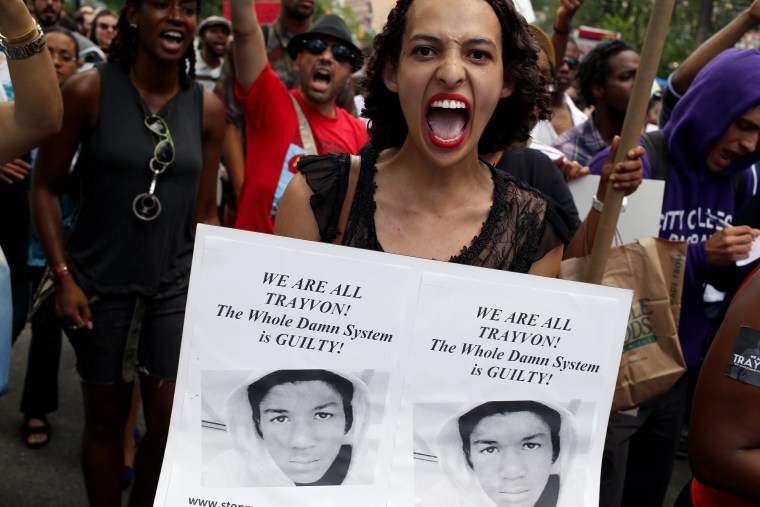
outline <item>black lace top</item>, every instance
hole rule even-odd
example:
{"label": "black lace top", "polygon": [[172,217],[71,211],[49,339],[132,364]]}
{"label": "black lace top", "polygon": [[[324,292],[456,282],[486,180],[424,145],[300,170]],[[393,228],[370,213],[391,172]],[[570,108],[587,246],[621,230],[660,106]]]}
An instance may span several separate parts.
{"label": "black lace top", "polygon": [[[527,186],[518,182],[502,171],[491,167],[494,190],[493,205],[479,235],[475,237],[470,245],[465,245],[459,254],[451,258],[450,262],[482,267],[526,273],[534,262],[540,259],[552,249],[569,240],[567,229],[548,198]],[[319,227],[322,242],[330,242],[337,236],[340,213],[347,190],[350,161],[349,154],[304,157],[298,166],[314,194],[310,203]],[[376,186],[374,179],[377,171],[375,165],[377,157],[371,150],[363,150],[361,168],[354,198],[342,241],[343,245],[378,251],[384,251],[377,237],[374,219],[376,207],[374,197]]]}

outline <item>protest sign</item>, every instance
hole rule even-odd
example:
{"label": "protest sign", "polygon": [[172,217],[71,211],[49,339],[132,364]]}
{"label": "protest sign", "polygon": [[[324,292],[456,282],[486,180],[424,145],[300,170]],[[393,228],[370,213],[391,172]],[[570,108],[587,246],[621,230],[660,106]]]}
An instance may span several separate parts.
{"label": "protest sign", "polygon": [[[557,435],[565,444],[551,464],[553,479],[539,478],[536,485],[558,498],[552,505],[593,505],[597,494],[602,446],[630,304],[630,291],[496,271],[200,225],[197,236],[170,433],[155,505],[273,506],[413,506],[444,473],[434,443],[443,422],[469,406],[494,401],[532,400],[563,421]],[[491,489],[471,478],[470,485],[487,494]],[[420,470],[417,456],[428,455]]]}
{"label": "protest sign", "polygon": [[[648,237],[658,237],[660,228],[660,221],[665,182],[660,180],[644,179],[637,191],[628,196],[626,211],[620,214],[617,224],[617,229],[624,244]],[[592,198],[596,193],[599,183],[600,175],[589,175],[572,181],[568,185],[580,216],[585,217],[591,208]]]}
{"label": "protest sign", "polygon": [[[424,506],[504,505],[513,504],[563,506],[598,505],[600,461],[610,404],[609,393],[599,385],[617,374],[620,350],[618,319],[626,319],[627,309],[619,306],[620,300],[586,296],[573,292],[552,292],[530,287],[427,274],[423,277],[410,358],[410,363],[436,365],[432,368],[412,368],[408,373],[401,421],[408,426],[397,435],[397,448],[402,452],[413,452],[414,493],[418,503]],[[544,449],[543,464],[522,462],[517,449],[510,449],[509,443],[540,446]],[[521,429],[515,418],[518,412],[535,414],[533,425]],[[502,453],[514,477],[510,483],[499,460]],[[403,463],[393,467],[399,483],[404,481]],[[489,423],[501,428],[511,428],[515,431],[485,431]],[[556,429],[548,421],[553,417],[561,422]],[[476,450],[482,459],[479,467],[476,461]],[[468,414],[470,433],[465,431]],[[476,442],[489,442],[477,449]],[[469,456],[462,450],[471,445]],[[526,444],[525,437],[536,439]]]}

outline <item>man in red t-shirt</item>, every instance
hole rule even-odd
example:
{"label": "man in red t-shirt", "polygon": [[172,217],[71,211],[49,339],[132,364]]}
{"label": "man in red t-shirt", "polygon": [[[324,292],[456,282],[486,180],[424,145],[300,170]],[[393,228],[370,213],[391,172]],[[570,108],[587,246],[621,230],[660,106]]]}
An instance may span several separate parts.
{"label": "man in red t-shirt", "polygon": [[298,103],[309,125],[317,154],[346,152],[355,153],[369,140],[364,123],[335,105],[335,99],[353,72],[361,68],[361,52],[351,41],[350,32],[341,18],[331,14],[325,15],[303,34],[292,38],[287,48],[300,78],[300,88],[288,91],[268,63],[263,34],[249,0],[231,0],[231,14],[235,37],[235,52],[236,95],[243,109],[246,120],[246,163],[235,228],[272,233],[279,200],[296,170],[296,164],[305,152],[293,99]]}

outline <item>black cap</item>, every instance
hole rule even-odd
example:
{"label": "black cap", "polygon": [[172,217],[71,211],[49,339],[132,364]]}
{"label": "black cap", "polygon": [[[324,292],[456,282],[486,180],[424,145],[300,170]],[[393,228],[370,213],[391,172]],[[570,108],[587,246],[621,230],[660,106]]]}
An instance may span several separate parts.
{"label": "black cap", "polygon": [[305,42],[310,39],[322,36],[327,36],[340,41],[346,45],[352,52],[353,57],[351,63],[353,73],[361,69],[363,62],[363,56],[361,51],[353,44],[350,32],[346,24],[338,15],[332,14],[326,14],[315,23],[304,33],[293,37],[288,44],[287,50],[292,59],[295,60],[302,49]]}

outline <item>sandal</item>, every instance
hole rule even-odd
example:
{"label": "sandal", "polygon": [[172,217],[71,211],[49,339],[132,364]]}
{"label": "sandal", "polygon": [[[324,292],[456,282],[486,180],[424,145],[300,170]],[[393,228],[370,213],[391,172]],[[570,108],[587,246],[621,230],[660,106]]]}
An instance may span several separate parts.
{"label": "sandal", "polygon": [[[45,415],[37,416],[25,415],[24,419],[23,432],[22,430],[24,444],[31,449],[36,449],[44,447],[50,443],[52,429]],[[36,419],[42,421],[44,425],[37,427],[29,426],[30,419]],[[30,442],[30,436],[44,435],[47,439],[37,442]]]}

